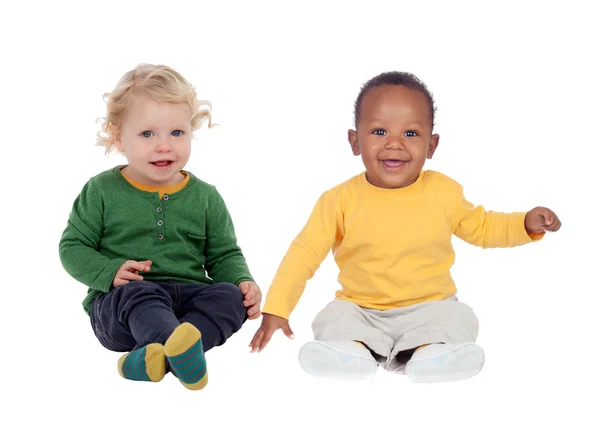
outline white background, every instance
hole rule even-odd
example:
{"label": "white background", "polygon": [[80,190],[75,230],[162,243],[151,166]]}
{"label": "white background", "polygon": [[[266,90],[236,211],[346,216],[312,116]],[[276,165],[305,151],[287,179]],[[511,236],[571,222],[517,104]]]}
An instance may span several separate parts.
{"label": "white background", "polygon": [[[228,420],[293,421],[320,420],[544,420],[551,417],[593,421],[598,379],[598,221],[597,124],[600,68],[597,63],[598,23],[591,2],[484,2],[368,1],[352,3],[302,2],[113,2],[7,2],[0,13],[2,102],[2,259],[1,322],[3,403],[1,420],[20,420],[52,416],[82,420]],[[249,354],[247,346],[260,321],[251,321],[225,345],[207,353],[210,381],[205,391],[189,392],[170,374],[159,385],[121,380],[115,367],[119,355],[101,348],[80,305],[87,289],[64,273],[58,258],[58,242],[75,196],[90,177],[123,161],[119,155],[108,158],[95,146],[96,118],[104,116],[102,94],[112,89],[122,74],[141,62],[168,64],[194,83],[201,99],[211,100],[220,130],[198,132],[188,170],[220,189],[234,218],[239,241],[264,294],[279,263],[321,192],[363,170],[361,159],[352,155],[345,136],[352,123],[353,102],[362,83],[384,70],[412,71],[430,86],[438,107],[436,131],[442,136],[440,146],[427,168],[439,170],[461,182],[470,201],[498,211],[526,211],[540,204],[554,209],[564,223],[560,232],[548,235],[541,243],[510,250],[481,250],[456,240],[457,261],[453,271],[461,299],[476,309],[481,325],[479,341],[488,354],[485,369],[472,380],[452,384],[412,385],[402,376],[381,372],[373,382],[346,384],[315,379],[304,373],[296,362],[300,346],[311,339],[310,321],[336,291],[336,268],[330,255],[310,282],[290,321],[297,338],[291,342],[279,332],[263,354]]]}

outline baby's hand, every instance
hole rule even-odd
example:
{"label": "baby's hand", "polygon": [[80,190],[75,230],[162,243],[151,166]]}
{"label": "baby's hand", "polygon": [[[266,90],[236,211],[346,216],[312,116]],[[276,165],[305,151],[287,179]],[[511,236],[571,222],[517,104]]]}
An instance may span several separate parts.
{"label": "baby's hand", "polygon": [[543,207],[536,207],[527,213],[525,220],[525,227],[528,233],[540,233],[548,231],[556,232],[561,227],[561,223],[556,214],[550,209]]}
{"label": "baby's hand", "polygon": [[263,314],[262,324],[255,334],[249,346],[252,354],[256,351],[261,352],[267,345],[275,331],[281,328],[286,336],[291,339],[295,338],[290,326],[288,320],[281,317],[269,314]]}
{"label": "baby's hand", "polygon": [[150,260],[137,262],[139,261],[128,260],[119,268],[112,283],[112,285],[116,288],[135,280],[143,280],[142,276],[137,273],[142,272],[148,272],[152,263]]}
{"label": "baby's hand", "polygon": [[252,320],[258,318],[261,314],[260,309],[260,305],[262,298],[262,294],[257,284],[251,281],[244,281],[239,284],[239,287],[244,296],[244,301],[243,303],[244,307],[249,308],[247,312],[248,314],[248,319]]}

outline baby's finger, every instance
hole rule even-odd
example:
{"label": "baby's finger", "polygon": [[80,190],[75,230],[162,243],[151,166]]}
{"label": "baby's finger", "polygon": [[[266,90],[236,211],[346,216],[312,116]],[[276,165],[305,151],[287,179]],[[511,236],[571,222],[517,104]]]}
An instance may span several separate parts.
{"label": "baby's finger", "polygon": [[251,298],[244,301],[243,304],[246,307],[248,307],[260,302],[261,300],[261,295],[256,295]]}
{"label": "baby's finger", "polygon": [[148,260],[144,261],[141,261],[137,263],[141,265],[139,266],[141,267],[135,268],[139,270],[137,271],[141,271],[145,272],[149,271],[152,263],[152,261]]}
{"label": "baby's finger", "polygon": [[251,347],[251,353],[253,353],[257,351],[258,350],[264,336],[264,331],[261,327],[255,334],[250,344],[249,343],[249,347]]}
{"label": "baby's finger", "polygon": [[260,343],[258,350],[259,353],[266,348],[266,347],[270,341],[272,336],[274,332],[274,330],[267,330],[269,331],[265,331],[264,335]]}
{"label": "baby's finger", "polygon": [[129,271],[149,271],[149,266],[146,262],[128,261],[127,261],[124,265],[122,269]]}
{"label": "baby's finger", "polygon": [[548,228],[549,231],[556,231],[560,228],[561,224],[559,220],[555,220]]}
{"label": "baby's finger", "polygon": [[260,315],[261,314],[259,305],[254,305],[247,311],[249,319],[252,320],[253,320],[259,317]]}
{"label": "baby's finger", "polygon": [[551,225],[555,220],[556,222],[556,215],[550,210],[546,208],[542,208],[540,213],[543,217],[544,222],[546,226],[547,226]]}
{"label": "baby's finger", "polygon": [[244,295],[246,295],[248,294],[250,290],[249,283],[247,282],[243,282],[239,284],[239,287],[241,291]]}
{"label": "baby's finger", "polygon": [[253,296],[261,292],[260,291],[260,290],[256,284],[252,282],[249,282],[248,289],[248,295],[252,295]]}
{"label": "baby's finger", "polygon": [[257,297],[261,297],[262,296],[260,290],[256,289],[251,289],[245,296],[245,300],[251,300]]}
{"label": "baby's finger", "polygon": [[143,276],[134,273],[129,271],[123,271],[118,274],[118,277],[125,280],[134,281],[139,280],[143,280]]}
{"label": "baby's finger", "polygon": [[295,337],[295,336],[288,323],[282,329],[285,335],[291,339],[294,339]]}
{"label": "baby's finger", "polygon": [[114,287],[121,287],[123,285],[128,283],[129,282],[128,280],[124,280],[121,278],[116,278],[113,283]]}

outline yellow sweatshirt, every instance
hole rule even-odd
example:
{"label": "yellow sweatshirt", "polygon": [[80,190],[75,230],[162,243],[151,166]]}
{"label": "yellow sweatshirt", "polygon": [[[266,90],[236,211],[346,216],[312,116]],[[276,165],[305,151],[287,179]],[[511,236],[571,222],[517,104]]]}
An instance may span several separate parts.
{"label": "yellow sweatshirt", "polygon": [[336,299],[349,300],[362,307],[379,310],[408,306],[417,303],[450,297],[457,291],[450,273],[455,257],[451,241],[453,234],[471,244],[485,248],[512,247],[527,244],[541,239],[543,234],[528,234],[524,226],[525,212],[505,213],[487,211],[481,206],[475,206],[464,197],[462,185],[442,174],[434,171],[422,171],[417,181],[408,187],[397,189],[378,188],[369,183],[364,172],[323,193],[317,202],[305,226],[294,240],[279,267],[266,297],[263,312],[288,319],[299,300],[308,282],[331,250],[339,269],[338,280],[342,288],[335,293]]}

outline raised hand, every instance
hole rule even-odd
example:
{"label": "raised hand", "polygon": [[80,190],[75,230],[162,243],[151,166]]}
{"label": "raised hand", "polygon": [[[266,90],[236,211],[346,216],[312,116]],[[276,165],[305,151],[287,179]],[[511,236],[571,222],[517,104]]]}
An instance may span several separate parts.
{"label": "raised hand", "polygon": [[555,232],[560,229],[561,223],[556,214],[550,209],[543,207],[536,207],[527,213],[525,220],[525,227],[528,233],[540,233],[548,231]]}

